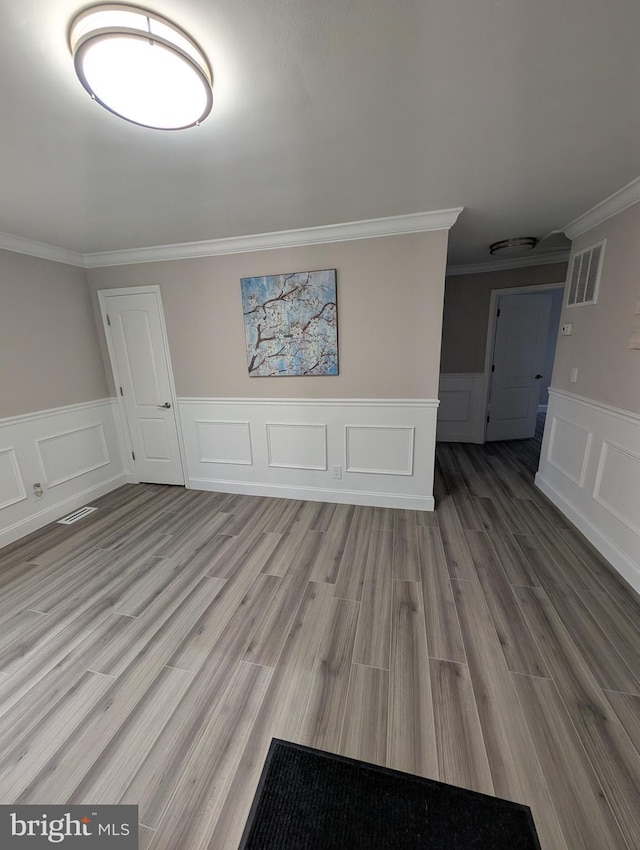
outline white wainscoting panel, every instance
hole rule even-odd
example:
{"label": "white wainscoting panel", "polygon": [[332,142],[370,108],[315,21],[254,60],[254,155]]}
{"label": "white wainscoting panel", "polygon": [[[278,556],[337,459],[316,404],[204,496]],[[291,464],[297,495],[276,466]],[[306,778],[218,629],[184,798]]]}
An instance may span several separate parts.
{"label": "white wainscoting panel", "polygon": [[413,458],[415,431],[414,427],[395,428],[390,426],[356,426],[348,425],[345,430],[346,434],[345,468],[347,472],[355,472],[371,474],[404,475],[412,476],[413,472]]}
{"label": "white wainscoting panel", "polygon": [[594,490],[594,497],[598,503],[623,523],[640,538],[640,455],[605,441],[603,441]]}
{"label": "white wainscoting panel", "polygon": [[26,499],[26,494],[24,485],[18,465],[14,448],[11,448],[0,451],[0,510],[1,510]]}
{"label": "white wainscoting panel", "polygon": [[583,486],[592,432],[583,427],[553,414],[546,419],[550,424],[550,433],[546,458],[549,463],[572,481],[579,487]]}
{"label": "white wainscoting panel", "polygon": [[250,423],[246,421],[237,422],[231,421],[196,420],[195,424],[198,449],[200,454],[200,463],[212,463],[249,465],[253,464],[251,445]]}
{"label": "white wainscoting panel", "polygon": [[[367,399],[244,399],[178,398],[179,415],[184,436],[189,486],[197,489],[422,510],[433,510],[433,477],[437,400]],[[245,442],[240,444],[239,432],[222,428],[203,433],[203,423],[232,423],[246,427]],[[339,465],[342,478],[333,478],[331,469]]]}
{"label": "white wainscoting panel", "polygon": [[265,423],[268,458],[268,466],[273,467],[312,470],[327,470],[327,450],[326,425],[322,424],[292,423]]}
{"label": "white wainscoting panel", "polygon": [[42,466],[44,482],[50,489],[66,482],[109,464],[109,456],[102,423],[98,422],[86,426],[36,440]]}
{"label": "white wainscoting panel", "polygon": [[438,410],[437,425],[437,440],[445,442],[463,442],[484,443],[484,403],[485,381],[484,373],[441,373],[439,387],[440,406]]}
{"label": "white wainscoting panel", "polygon": [[[115,399],[104,399],[0,420],[0,547],[8,544],[121,485],[129,479],[124,471],[116,421],[117,405]],[[35,495],[32,486],[38,482],[45,491],[40,498]]]}
{"label": "white wainscoting panel", "polygon": [[569,393],[551,388],[539,470],[536,476],[536,484],[579,529],[617,570],[640,592],[640,414],[622,410]]}

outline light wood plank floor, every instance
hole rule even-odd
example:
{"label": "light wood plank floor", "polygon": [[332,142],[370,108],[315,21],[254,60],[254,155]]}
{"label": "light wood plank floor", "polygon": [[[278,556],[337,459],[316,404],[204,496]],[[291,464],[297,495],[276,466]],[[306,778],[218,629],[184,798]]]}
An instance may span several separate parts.
{"label": "light wood plank floor", "polygon": [[216,494],[149,485],[126,486],[93,503],[100,509],[76,526],[52,525],[0,552],[0,802],[133,802],[140,805],[141,847],[157,850],[236,850],[271,736],[277,736],[530,804],[544,850],[632,850],[640,844],[640,599],[532,485],[539,447],[539,439],[490,445],[439,445],[435,514]]}

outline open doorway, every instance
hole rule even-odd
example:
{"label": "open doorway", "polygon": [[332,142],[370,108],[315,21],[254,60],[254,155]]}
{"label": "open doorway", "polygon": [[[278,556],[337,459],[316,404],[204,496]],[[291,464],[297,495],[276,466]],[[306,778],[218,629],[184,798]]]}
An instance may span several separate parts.
{"label": "open doorway", "polygon": [[546,285],[513,289],[493,290],[491,294],[485,363],[485,396],[486,404],[485,441],[533,438],[541,426],[541,420],[547,405],[563,300],[563,284]]}

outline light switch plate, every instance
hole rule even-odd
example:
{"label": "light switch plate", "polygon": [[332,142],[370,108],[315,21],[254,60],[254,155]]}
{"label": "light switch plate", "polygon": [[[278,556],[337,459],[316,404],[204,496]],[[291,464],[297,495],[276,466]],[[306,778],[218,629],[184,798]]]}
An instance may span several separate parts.
{"label": "light switch plate", "polygon": [[572,335],[573,328],[573,324],[571,323],[566,323],[561,326],[561,334],[565,336]]}

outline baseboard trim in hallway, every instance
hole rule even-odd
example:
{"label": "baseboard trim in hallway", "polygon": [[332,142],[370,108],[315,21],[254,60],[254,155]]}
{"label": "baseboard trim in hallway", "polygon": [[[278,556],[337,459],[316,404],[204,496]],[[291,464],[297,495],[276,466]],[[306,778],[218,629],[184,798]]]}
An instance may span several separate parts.
{"label": "baseboard trim in hallway", "polygon": [[535,484],[541,491],[571,522],[589,541],[600,553],[624,578],[636,591],[640,592],[640,568],[635,564],[607,537],[594,525],[592,521],[572,504],[545,479],[541,474],[537,473],[535,479]]}

